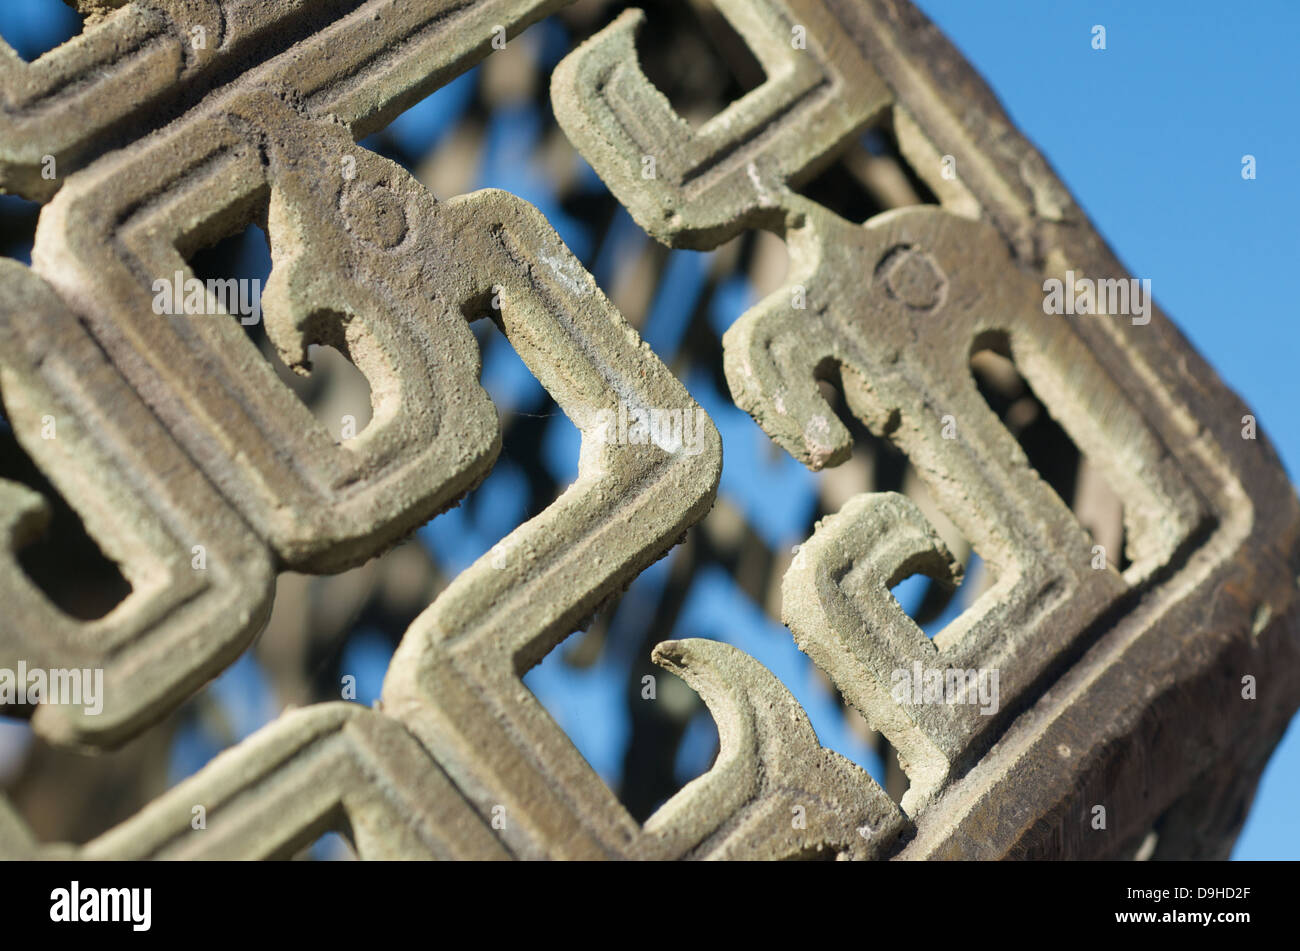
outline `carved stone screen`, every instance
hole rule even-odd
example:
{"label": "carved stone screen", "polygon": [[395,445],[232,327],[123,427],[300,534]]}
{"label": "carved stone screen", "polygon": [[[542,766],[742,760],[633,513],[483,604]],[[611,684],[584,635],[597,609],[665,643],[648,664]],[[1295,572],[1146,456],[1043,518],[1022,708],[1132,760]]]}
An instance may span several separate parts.
{"label": "carved stone screen", "polygon": [[[1266,760],[1300,702],[1300,505],[1280,463],[1252,415],[1115,257],[1061,182],[958,51],[906,0],[725,0],[633,6],[599,0],[84,0],[77,35],[29,60],[0,44],[0,189],[27,201],[6,206],[6,229],[32,231],[29,255],[0,259],[0,625],[0,705],[35,735],[0,810],[0,856],[262,859],[345,850],[364,858],[928,858],[1225,857],[1233,847]],[[604,690],[623,742],[600,739],[571,703]],[[483,162],[508,188],[477,189]]]}

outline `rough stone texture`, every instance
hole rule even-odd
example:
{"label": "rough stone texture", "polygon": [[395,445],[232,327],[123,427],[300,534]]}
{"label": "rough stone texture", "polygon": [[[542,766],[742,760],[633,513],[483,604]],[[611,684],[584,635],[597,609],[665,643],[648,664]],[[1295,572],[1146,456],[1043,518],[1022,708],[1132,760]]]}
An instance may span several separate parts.
{"label": "rough stone texture", "polygon": [[[847,459],[852,439],[818,389],[817,380],[839,381],[852,413],[907,454],[939,506],[992,566],[998,581],[973,607],[930,641],[889,595],[889,587],[917,570],[951,581],[952,559],[915,504],[891,494],[859,496],[821,524],[785,576],[784,614],[799,643],[857,709],[896,746],[912,786],[901,803],[916,827],[902,858],[1130,855],[1155,825],[1160,856],[1225,855],[1236,835],[1262,765],[1300,700],[1297,660],[1297,502],[1268,442],[1241,439],[1243,407],[1158,310],[1145,325],[1121,316],[1044,316],[1042,281],[1066,272],[1099,279],[1128,277],[1059,182],[946,40],[909,4],[884,0],[717,2],[763,64],[770,81],[693,131],[638,69],[632,38],[643,17],[631,10],[562,62],[551,86],[561,126],[643,228],[672,247],[711,248],[750,227],[770,230],[785,240],[791,257],[789,284],[748,311],[723,337],[731,395],[782,447],[814,469]],[[970,375],[969,354],[987,347],[1010,356],[1050,411],[1123,499],[1129,568],[1093,570],[1091,541],[982,400]],[[888,115],[904,155],[942,205],[897,209],[853,226],[792,190],[834,156],[837,145]],[[1001,710],[986,717],[973,705],[895,702],[890,673],[919,663],[938,670],[992,668],[1001,672]],[[1093,805],[1107,806],[1108,833],[1096,835],[1089,822]],[[1241,698],[1245,674],[1269,685],[1256,701]],[[806,27],[806,50],[791,40]],[[943,176],[946,155],[957,176]]]}
{"label": "rough stone texture", "polygon": [[[42,215],[31,268],[3,268],[4,395],[17,438],[56,482],[136,590],[101,622],[69,624],[22,575],[13,553],[35,527],[40,503],[29,490],[5,482],[6,582],[20,610],[5,619],[4,659],[108,665],[108,716],[72,718],[41,707],[33,724],[49,741],[111,746],[160,716],[233,658],[263,623],[272,567],[332,572],[366,560],[452,502],[486,474],[500,447],[495,411],[478,383],[478,354],[466,321],[489,313],[585,436],[578,480],[563,496],[460,577],[413,626],[391,668],[380,712],[332,704],[288,714],[78,853],[36,844],[6,806],[6,853],[104,857],[288,855],[331,827],[349,832],[362,856],[503,857],[739,855],[882,854],[898,839],[903,815],[859,768],[822,749],[790,694],[754,661],[721,644],[664,644],[660,659],[696,686],[718,714],[724,751],[717,765],[639,829],[518,679],[602,601],[670,547],[711,506],[722,459],[717,432],[534,209],[509,194],[486,191],[440,203],[399,167],[352,144],[354,139],[482,58],[499,23],[512,34],[556,3],[407,4],[374,2],[318,6],[309,18],[297,5],[206,4],[225,40],[157,93],[179,104],[175,121],[118,150],[56,95],[48,105],[86,136],[58,156],[66,178]],[[332,343],[367,373],[376,417],[357,439],[338,445],[275,378],[233,319],[154,314],[152,280],[185,271],[189,253],[256,220],[266,226],[275,270],[263,296],[267,331],[287,365],[303,366],[309,343]],[[100,113],[157,122],[160,105],[139,108],[114,83],[155,54],[116,45],[111,69],[91,52],[118,30],[170,21],[160,44],[174,49],[193,24],[186,16],[137,2],[88,27],[85,36],[5,78],[11,101],[31,77],[59,66],[119,109]],[[599,414],[623,404],[692,413],[704,419],[698,453],[601,440]],[[5,186],[47,198],[28,154],[54,147],[37,132],[15,134]],[[288,47],[223,84],[219,62],[233,57],[243,33]],[[191,105],[171,87],[207,70],[212,90]],[[187,565],[191,542],[208,548],[203,575]],[[814,816],[803,831],[789,822],[792,801]],[[39,438],[45,414],[61,421],[57,440]],[[67,175],[97,144],[106,154]],[[295,44],[294,24],[319,27]]]}
{"label": "rough stone texture", "polygon": [[[115,611],[95,622],[79,622],[58,610],[28,578],[16,560],[16,552],[43,527],[45,499],[19,483],[0,479],[0,518],[6,543],[0,547],[0,599],[4,604],[0,667],[104,667],[106,692],[119,699],[94,717],[83,714],[79,706],[40,704],[32,719],[37,732],[59,742],[94,744],[118,742],[152,722],[235,659],[265,622],[273,590],[272,562],[267,550],[194,468],[48,285],[18,262],[0,259],[0,387],[8,420],[27,451],[66,497],[74,499],[89,531],[122,567],[135,592],[129,610]],[[192,571],[192,545],[203,544],[209,557],[209,570]],[[40,438],[45,417],[54,418],[56,439]]]}
{"label": "rough stone texture", "polygon": [[[932,642],[898,608],[887,587],[915,569],[950,576],[954,562],[917,506],[892,493],[857,497],[820,525],[786,575],[783,609],[799,643],[900,754],[912,786],[899,808],[863,770],[820,746],[802,709],[769,671],[735,648],[701,639],[661,643],[654,656],[704,697],[720,728],[719,759],[641,825],[633,820],[519,678],[670,546],[711,507],[723,460],[711,423],[698,454],[602,440],[600,413],[628,405],[695,413],[699,409],[531,205],[498,190],[439,201],[401,168],[353,143],[489,53],[498,28],[509,36],[562,4],[557,1],[135,2],[95,17],[83,36],[26,65],[0,44],[0,187],[45,200],[31,266],[0,266],[0,387],[15,434],[133,584],[133,594],[100,622],[60,616],[24,576],[14,554],[39,528],[41,501],[27,488],[0,482],[1,665],[105,666],[109,701],[101,718],[41,706],[33,726],[51,742],[105,748],[138,733],[230,662],[262,626],[275,570],[334,572],[366,561],[457,500],[492,468],[501,439],[467,320],[489,314],[583,435],[578,481],[445,589],[404,635],[375,710],[330,703],[290,712],[84,848],[39,843],[0,800],[0,854],[11,856],[268,857],[292,854],[328,829],[348,832],[362,857],[677,858],[1118,856],[1132,853],[1155,827],[1157,856],[1222,855],[1232,844],[1264,760],[1300,701],[1296,589],[1300,508],[1268,443],[1238,438],[1243,408],[1157,309],[1146,326],[1118,317],[1044,317],[1040,282],[1049,275],[1127,276],[1056,179],[947,42],[908,5],[871,0],[719,2],[771,79],[694,132],[640,73],[631,39],[640,15],[630,11],[560,64],[552,86],[559,122],[643,228],[670,245],[708,249],[749,227],[777,232],[791,249],[791,284],[750,310],[724,338],[732,396],[785,450],[815,469],[844,461],[852,440],[818,390],[818,378],[838,380],[855,415],[907,453],[938,504],[997,570],[997,584]],[[358,438],[338,444],[279,381],[232,318],[155,315],[151,282],[187,270],[187,256],[256,220],[266,227],[275,265],[263,299],[267,332],[288,365],[303,368],[310,343],[335,345],[371,380],[375,418]],[[1124,499],[1130,568],[1093,570],[1090,539],[979,397],[968,368],[973,347],[1003,350]],[[791,190],[866,126],[890,117],[904,154],[941,201],[851,225]],[[1001,711],[893,702],[890,672],[913,664],[1001,671]],[[1094,803],[1108,807],[1110,830],[1096,835],[1088,823]],[[1240,699],[1243,675],[1259,678],[1259,700]],[[206,546],[207,569],[190,568],[193,544]],[[57,418],[58,438],[41,439],[43,417]],[[41,178],[44,155],[55,155],[58,178]],[[940,175],[942,155],[955,157],[957,179]]]}

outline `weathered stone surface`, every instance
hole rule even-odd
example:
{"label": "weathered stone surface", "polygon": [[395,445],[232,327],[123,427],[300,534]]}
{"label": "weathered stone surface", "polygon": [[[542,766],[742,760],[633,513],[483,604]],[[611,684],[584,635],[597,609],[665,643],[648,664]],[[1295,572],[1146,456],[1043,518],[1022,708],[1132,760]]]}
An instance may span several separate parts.
{"label": "weathered stone surface", "polygon": [[[1227,854],[1266,754],[1299,702],[1296,660],[1297,503],[1269,445],[1240,438],[1243,409],[1157,308],[1145,316],[1045,316],[1043,281],[1066,273],[1101,279],[1128,277],[1051,172],[948,43],[910,5],[886,0],[718,2],[760,60],[770,81],[693,131],[637,67],[632,38],[642,16],[629,11],[564,61],[552,79],[557,119],[642,228],[669,245],[709,249],[751,227],[783,237],[791,256],[789,283],[745,314],[723,338],[731,394],[780,445],[813,469],[845,461],[852,439],[818,389],[817,380],[837,380],[854,415],[906,453],[939,506],[991,565],[998,581],[970,609],[930,641],[889,595],[889,587],[918,570],[951,581],[952,561],[917,507],[896,496],[860,496],[822,524],[786,574],[783,613],[801,645],[869,722],[895,745],[912,785],[902,804],[917,828],[902,857],[1115,855],[1133,850],[1153,824],[1188,810],[1158,847],[1159,855]],[[980,397],[968,368],[971,353],[990,347],[1012,357],[1043,403],[1123,499],[1129,568],[1096,567],[1091,541]],[[848,138],[888,114],[904,155],[942,206],[902,208],[854,226],[793,191]],[[917,664],[934,670],[993,669],[1001,674],[1001,709],[896,701],[890,677]],[[1267,699],[1243,700],[1240,679],[1276,670]],[[1105,805],[1112,817],[1108,835],[1088,835],[1093,804]]]}
{"label": "weathered stone surface", "polygon": [[473,812],[438,766],[398,722],[354,704],[331,703],[290,712],[246,742],[219,755],[202,772],[175,787],[130,820],[84,847],[84,858],[238,859],[287,858],[329,829],[345,829],[364,856],[385,859],[500,859],[510,857],[484,819]]}
{"label": "weathered stone surface", "polygon": [[[639,830],[518,678],[591,611],[672,545],[711,505],[722,461],[717,432],[682,387],[631,330],[537,211],[509,194],[488,191],[440,203],[398,166],[355,146],[352,140],[482,57],[495,30],[514,32],[554,3],[402,4],[340,4],[336,20],[199,99],[174,122],[62,179],[39,227],[31,272],[13,264],[0,275],[15,304],[6,332],[61,358],[102,346],[103,385],[89,372],[82,402],[63,410],[78,437],[96,400],[138,439],[157,431],[158,450],[133,460],[57,452],[34,441],[21,399],[40,401],[55,384],[55,359],[18,364],[4,391],[12,421],[106,550],[142,583],[105,621],[131,651],[107,689],[113,718],[69,727],[41,707],[35,725],[50,740],[116,743],[193,690],[260,627],[272,565],[327,572],[362,562],[450,503],[487,472],[500,446],[495,414],[482,388],[467,320],[489,313],[584,434],[579,481],[460,577],[413,626],[391,668],[381,713],[332,704],[287,715],[80,852],[91,857],[272,856],[290,853],[330,827],[349,832],[362,855],[453,857],[800,855],[826,849],[858,856],[885,855],[905,825],[901,813],[861,769],[822,749],[789,693],[753,661],[719,644],[666,645],[664,656],[718,708],[725,745],[720,764]],[[186,256],[255,220],[265,225],[275,266],[263,300],[268,333],[287,365],[303,366],[309,343],[331,343],[367,372],[376,416],[361,437],[339,446],[277,380],[232,318],[157,314],[153,281],[189,275]],[[212,628],[161,621],[143,598],[160,577],[116,536],[149,529],[149,508],[128,495],[135,463],[201,520],[175,533],[209,546],[210,568],[243,572],[226,587],[257,602]],[[51,606],[23,586],[12,534],[5,567],[31,607],[6,621],[6,655],[74,659],[49,643]],[[622,405],[695,420],[690,447],[611,442],[602,422]],[[151,8],[133,5],[21,73],[97,68],[85,46]],[[297,5],[269,6],[245,24],[272,43]],[[9,185],[45,197],[19,152],[9,166]],[[31,492],[6,487],[14,526],[31,522]],[[18,314],[29,300],[55,325],[42,337]],[[197,655],[189,665],[144,653],[153,642]],[[92,515],[91,491],[113,495],[117,519]],[[99,94],[122,103],[112,68],[96,75]],[[6,849],[26,855],[39,847],[16,830]],[[799,831],[788,821],[793,799],[810,814]],[[47,147],[35,131],[23,143]],[[186,595],[184,576],[168,592]]]}
{"label": "weathered stone surface", "polygon": [[[0,799],[0,855],[114,857],[282,857],[331,829],[349,833],[362,857],[517,858],[1065,857],[1130,855],[1155,827],[1158,856],[1225,854],[1268,753],[1300,701],[1296,589],[1300,508],[1268,443],[1238,438],[1243,408],[1157,308],[1149,318],[1044,316],[1041,283],[1049,276],[1127,277],[1065,190],[952,48],[909,5],[883,0],[719,0],[770,79],[695,131],[639,71],[629,11],[559,65],[552,86],[558,121],[643,229],[670,246],[708,248],[753,227],[780,235],[792,255],[789,283],[743,316],[723,338],[731,394],[782,447],[813,469],[843,463],[853,440],[817,386],[837,380],[854,415],[907,454],[935,502],[996,570],[996,584],[931,642],[890,596],[889,586],[917,569],[951,579],[956,564],[921,508],[897,494],[858,495],[821,523],[785,575],[784,614],[799,644],[898,751],[912,786],[899,808],[865,772],[822,746],[787,687],[739,649],[698,639],[660,643],[653,657],[697,690],[717,720],[722,747],[715,765],[638,824],[520,679],[598,607],[676,543],[712,505],[723,459],[715,427],[531,205],[497,190],[439,201],[399,166],[354,144],[561,3],[556,0],[135,3],[96,17],[83,36],[27,65],[0,46],[0,187],[45,200],[31,266],[0,266],[0,392],[16,436],[131,582],[133,593],[101,621],[72,623],[25,578],[15,553],[39,530],[40,498],[0,480],[0,597],[0,665],[104,666],[108,701],[100,718],[42,704],[33,725],[53,743],[108,747],[137,733],[230,662],[262,626],[276,569],[333,573],[365,562],[453,503],[491,470],[501,439],[468,321],[489,315],[583,435],[577,482],[454,580],[412,624],[393,659],[377,709],[326,703],[288,713],[84,848],[39,843]],[[274,263],[263,301],[267,333],[286,364],[305,369],[309,344],[332,344],[365,372],[375,417],[358,437],[338,443],[277,378],[231,315],[159,315],[152,282],[171,279],[197,250],[254,222],[265,227]],[[1093,542],[978,394],[968,362],[983,347],[1005,352],[1123,501],[1130,567],[1094,566]],[[900,208],[853,226],[793,190],[869,124],[885,121],[941,206]],[[894,674],[918,665],[999,671],[998,710],[895,699]],[[698,422],[691,445],[611,440],[607,420],[625,406]],[[1097,804],[1112,817],[1104,836],[1088,825]],[[1260,680],[1258,700],[1241,699],[1245,675]],[[58,438],[38,435],[52,414]]]}
{"label": "weathered stone surface", "polygon": [[[272,563],[267,551],[191,464],[43,279],[14,261],[0,259],[0,390],[14,436],[66,497],[73,500],[90,531],[120,566],[134,589],[128,600],[102,619],[80,623],[57,609],[29,580],[14,556],[41,529],[48,506],[42,496],[15,482],[0,479],[0,516],[5,540],[0,547],[0,599],[5,604],[0,640],[0,668],[104,668],[104,690],[116,700],[92,716],[75,706],[40,704],[32,720],[37,731],[54,741],[92,745],[118,742],[152,722],[235,659],[265,622],[272,593]],[[195,544],[204,546],[204,570],[193,569]]]}

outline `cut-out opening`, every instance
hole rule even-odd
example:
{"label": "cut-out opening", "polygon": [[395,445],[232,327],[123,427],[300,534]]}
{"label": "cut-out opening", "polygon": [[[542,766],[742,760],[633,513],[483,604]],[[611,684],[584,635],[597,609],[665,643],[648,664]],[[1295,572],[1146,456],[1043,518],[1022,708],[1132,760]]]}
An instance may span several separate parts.
{"label": "cut-out opening", "polygon": [[4,717],[9,711],[0,707],[0,793],[7,792],[22,771],[30,749],[35,739],[35,735],[29,722],[25,720],[9,720]]}
{"label": "cut-out opening", "polygon": [[[623,750],[621,780],[613,787],[621,803],[637,821],[643,823],[686,786],[712,769],[720,750],[719,734],[712,714],[702,700],[678,677],[647,663],[645,676],[655,676],[659,700],[646,700],[641,692],[632,693],[634,729]],[[641,685],[633,684],[634,691]]]}
{"label": "cut-out opening", "polygon": [[[86,528],[82,519],[23,449],[3,411],[3,393],[0,393],[0,477],[20,483],[42,495],[49,505],[50,517],[41,536],[17,552],[18,562],[30,579],[58,609],[76,620],[91,621],[104,617],[127,598],[133,589],[119,565],[107,557]],[[57,439],[56,427],[51,435]]]}
{"label": "cut-out opening", "polygon": [[[243,741],[284,712],[284,705],[266,671],[248,651],[176,710],[119,747],[97,752],[94,756],[52,744],[36,735],[29,740],[22,770],[5,791],[13,807],[38,842],[84,844],[140,813],[142,809],[210,763],[217,755]],[[185,824],[176,831],[199,843],[214,825],[223,821],[212,804],[197,801],[188,806]],[[274,856],[287,859],[332,828],[349,837],[351,833],[346,814],[338,808],[304,831],[285,853]]]}
{"label": "cut-out opening", "polygon": [[545,509],[576,480],[581,438],[577,428],[523,362],[498,323],[488,298],[472,302],[465,310],[480,351],[480,383],[498,411],[502,436],[500,454],[485,479],[450,508],[419,529],[418,536],[446,576],[454,577],[482,556],[508,557],[508,546],[503,540],[516,528]]}
{"label": "cut-out opening", "polygon": [[392,547],[365,565],[336,576],[316,576],[287,571],[278,574],[271,615],[252,652],[271,674],[281,703],[299,706],[338,698],[368,706],[380,697],[389,662],[402,635],[445,586],[448,579],[439,571],[428,548],[415,537]]}
{"label": "cut-out opening", "polygon": [[637,41],[639,63],[648,80],[667,97],[675,112],[693,126],[698,127],[765,82],[765,72],[748,45],[722,13],[710,4],[667,2],[640,3],[646,11],[648,27],[640,31]]}
{"label": "cut-out opening", "polygon": [[911,780],[903,768],[897,750],[888,740],[881,736],[880,741],[885,777],[881,786],[893,802],[901,807],[903,801],[911,786]]}
{"label": "cut-out opening", "polygon": [[308,357],[311,367],[311,375],[318,378],[320,395],[306,403],[315,417],[338,442],[344,444],[362,433],[371,421],[373,413],[370,385],[365,376],[343,353],[331,346],[311,343],[308,349]]}
{"label": "cut-out opening", "polygon": [[466,312],[480,350],[480,383],[498,410],[502,435],[501,459],[511,461],[528,479],[528,510],[532,515],[540,512],[577,479],[582,433],[528,367],[507,336],[500,321],[501,316],[484,300],[481,307],[476,303]]}
{"label": "cut-out opening", "polygon": [[[714,304],[738,316],[752,304],[785,287],[790,269],[790,258],[786,244],[780,237],[768,231],[752,230],[743,233],[720,246],[711,253],[710,274],[718,287],[717,294],[730,295],[735,299],[718,301]],[[733,289],[732,282],[743,274],[747,278],[748,292],[742,298],[743,289]],[[720,324],[717,329],[724,333],[729,322],[724,325]]]}
{"label": "cut-out opening", "polygon": [[794,182],[799,193],[849,222],[861,224],[879,213],[893,208],[940,203],[933,192],[918,176],[902,155],[890,122],[885,120],[870,128],[842,148],[839,154],[818,170],[811,171],[802,182]]}
{"label": "cut-out opening", "polygon": [[81,33],[83,27],[80,15],[61,0],[6,0],[0,7],[0,37],[25,61],[29,63]]}
{"label": "cut-out opening", "polygon": [[1123,573],[1130,564],[1125,542],[1123,503],[1097,466],[1091,464],[1021,375],[1012,360],[1008,340],[1003,333],[977,342],[970,359],[971,371],[979,391],[991,409],[1020,445],[1032,466],[1076,517],[1093,542],[1103,550],[1093,555],[1105,555],[1105,565]]}
{"label": "cut-out opening", "polygon": [[[614,633],[624,644],[606,644],[597,662],[583,669],[572,663],[569,647],[581,642],[573,635],[523,675],[523,682],[582,756],[636,821],[643,822],[679,790],[712,767],[718,752],[718,733],[712,717],[702,700],[677,676],[646,661],[638,664],[630,657],[627,625],[618,626]],[[621,688],[629,691],[627,704],[612,694]],[[616,722],[610,722],[609,710],[617,711]],[[643,746],[638,750],[631,748],[635,742]],[[640,721],[635,731],[632,720]]]}
{"label": "cut-out opening", "polygon": [[29,265],[41,206],[38,202],[28,200],[16,195],[0,195],[0,256],[9,257]]}
{"label": "cut-out opening", "polygon": [[931,501],[927,491],[912,470],[904,478],[904,493],[918,504],[963,571],[955,585],[943,578],[941,570],[908,570],[890,586],[890,593],[900,607],[921,629],[932,640],[976,601],[993,583],[993,573],[957,527]]}
{"label": "cut-out opening", "polygon": [[30,830],[36,842],[85,844],[137,814],[168,789],[168,756],[176,738],[178,721],[175,714],[149,727],[119,747],[100,750],[90,757],[83,751],[55,745],[34,733],[26,723],[21,724],[29,736],[16,735],[24,747],[21,767],[3,789],[16,814]]}
{"label": "cut-out opening", "polygon": [[[650,660],[655,646],[667,637],[681,634],[683,601],[694,563],[690,555],[696,537],[692,529],[684,543],[641,573],[623,592],[602,604],[567,638],[521,675],[524,684],[631,816],[642,823],[686,785],[712,768],[719,749],[718,730],[704,701],[682,679]],[[788,651],[801,657],[792,643]]]}
{"label": "cut-out opening", "polygon": [[[57,746],[34,734],[26,741],[22,767],[4,790],[18,816],[28,826],[37,842],[84,844],[139,814],[140,810],[207,764],[215,756],[251,735],[283,712],[284,704],[274,693],[271,682],[251,652],[244,653],[234,664],[164,719],[148,727],[117,748],[100,750],[88,757],[83,751]],[[191,832],[200,816],[210,829],[215,815],[206,811],[191,812],[183,833],[203,837],[204,831]]]}
{"label": "cut-out opening", "polygon": [[344,834],[332,830],[323,834],[310,845],[302,849],[292,858],[296,861],[351,861],[359,859],[354,847]]}
{"label": "cut-out opening", "polygon": [[337,664],[330,685],[338,685],[342,699],[354,702],[367,707],[373,707],[381,699],[383,683],[397,645],[385,634],[379,630],[356,624],[338,647]]}
{"label": "cut-out opening", "polygon": [[370,423],[373,413],[370,385],[364,374],[338,347],[325,343],[312,343],[308,349],[310,371],[306,376],[294,372],[284,364],[266,331],[261,312],[260,295],[270,274],[271,262],[269,242],[264,230],[254,222],[242,230],[199,250],[190,257],[189,263],[195,277],[204,283],[236,281],[237,292],[226,294],[227,311],[239,320],[250,340],[285,384],[338,443],[345,444],[362,433]]}
{"label": "cut-out opening", "polygon": [[697,711],[688,722],[679,744],[674,758],[673,777],[680,789],[712,768],[720,751],[720,738],[716,723],[710,711],[705,708]]}
{"label": "cut-out opening", "polygon": [[952,600],[955,590],[953,586],[922,572],[909,574],[889,588],[891,595],[899,605],[925,632],[928,637],[933,637],[936,629],[932,622]]}
{"label": "cut-out opening", "polygon": [[863,492],[901,492],[910,464],[906,455],[886,439],[881,438],[866,427],[851,411],[843,394],[844,385],[839,364],[829,361],[818,369],[817,384],[822,397],[836,417],[848,430],[854,444],[849,460],[837,466],[821,470],[816,476],[820,484],[823,514],[831,514],[837,511],[853,496]]}
{"label": "cut-out opening", "polygon": [[911,571],[891,584],[891,593],[902,609],[932,639],[982,595],[995,580],[991,565],[982,559],[957,525],[940,508],[905,454],[891,443],[868,430],[849,410],[842,392],[843,383],[838,365],[830,363],[820,369],[819,388],[824,399],[853,436],[854,451],[846,463],[820,473],[822,510],[828,515],[838,511],[850,498],[862,492],[898,492],[915,502],[964,572],[956,585],[941,581],[922,571]]}

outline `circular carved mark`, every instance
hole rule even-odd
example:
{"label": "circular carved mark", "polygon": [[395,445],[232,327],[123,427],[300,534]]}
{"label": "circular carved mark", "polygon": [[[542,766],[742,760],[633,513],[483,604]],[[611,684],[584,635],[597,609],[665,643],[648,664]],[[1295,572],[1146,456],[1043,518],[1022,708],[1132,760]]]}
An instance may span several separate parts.
{"label": "circular carved mark", "polygon": [[927,252],[912,245],[902,244],[890,248],[882,257],[875,270],[876,279],[882,283],[887,294],[913,310],[928,311],[937,308],[945,299],[948,279],[933,257]]}
{"label": "circular carved mark", "polygon": [[371,184],[357,183],[347,189],[341,199],[340,207],[349,230],[357,236],[383,249],[390,249],[401,243],[407,232],[408,227],[402,199],[385,183]]}

